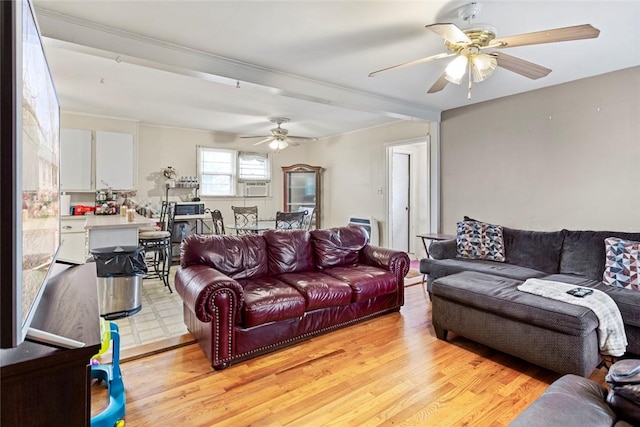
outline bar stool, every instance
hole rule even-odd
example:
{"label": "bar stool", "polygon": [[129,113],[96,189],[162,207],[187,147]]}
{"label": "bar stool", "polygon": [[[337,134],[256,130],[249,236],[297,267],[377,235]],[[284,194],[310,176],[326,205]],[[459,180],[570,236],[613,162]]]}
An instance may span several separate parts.
{"label": "bar stool", "polygon": [[172,244],[171,239],[174,223],[176,202],[163,202],[161,211],[160,222],[161,229],[156,231],[147,231],[139,232],[139,244],[145,249],[146,260],[149,265],[149,273],[143,278],[147,279],[156,278],[160,278],[171,293],[173,292],[169,281],[170,270],[172,262]]}

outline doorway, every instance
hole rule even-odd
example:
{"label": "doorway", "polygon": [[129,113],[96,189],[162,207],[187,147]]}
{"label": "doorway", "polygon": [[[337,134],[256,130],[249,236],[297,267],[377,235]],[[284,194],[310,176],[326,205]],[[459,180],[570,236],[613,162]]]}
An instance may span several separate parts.
{"label": "doorway", "polygon": [[429,231],[430,216],[429,201],[430,197],[429,190],[429,141],[425,138],[417,140],[403,141],[387,146],[388,164],[388,216],[387,241],[392,249],[404,251],[421,257],[422,246],[416,235]]}

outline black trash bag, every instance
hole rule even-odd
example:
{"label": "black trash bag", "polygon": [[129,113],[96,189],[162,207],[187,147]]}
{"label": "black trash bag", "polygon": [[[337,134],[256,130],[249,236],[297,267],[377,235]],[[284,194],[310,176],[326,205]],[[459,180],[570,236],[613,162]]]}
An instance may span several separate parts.
{"label": "black trash bag", "polygon": [[148,270],[145,259],[143,247],[133,246],[118,246],[114,247],[94,248],[91,253],[96,263],[98,277],[116,277],[140,275],[146,274]]}

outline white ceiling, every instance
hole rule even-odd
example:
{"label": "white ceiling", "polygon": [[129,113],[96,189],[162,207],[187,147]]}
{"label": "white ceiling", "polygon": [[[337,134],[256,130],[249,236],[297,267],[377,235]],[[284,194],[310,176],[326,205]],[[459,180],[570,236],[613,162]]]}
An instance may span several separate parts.
{"label": "white ceiling", "polygon": [[368,78],[372,71],[445,51],[442,39],[423,27],[428,24],[449,21],[463,27],[454,10],[465,2],[427,1],[192,1],[34,0],[38,20],[46,42],[46,51],[63,110],[135,119],[148,123],[208,130],[244,135],[264,135],[272,126],[267,117],[282,116],[292,119],[285,127],[293,134],[321,138],[388,123],[400,119],[439,120],[440,111],[640,65],[640,1],[483,1],[476,23],[489,23],[498,29],[498,37],[588,23],[601,30],[599,38],[508,49],[507,53],[553,69],[551,75],[535,81],[499,68],[485,82],[474,84],[471,101],[466,99],[467,86],[450,84],[438,94],[425,94],[444,69],[449,60],[430,62]]}

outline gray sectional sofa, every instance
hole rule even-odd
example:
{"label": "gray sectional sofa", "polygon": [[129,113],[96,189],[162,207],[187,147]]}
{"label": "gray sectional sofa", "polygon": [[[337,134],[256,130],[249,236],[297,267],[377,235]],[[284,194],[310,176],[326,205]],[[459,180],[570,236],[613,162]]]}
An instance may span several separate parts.
{"label": "gray sectional sofa", "polygon": [[607,404],[607,389],[601,385],[588,379],[569,374],[564,376],[552,383],[545,392],[510,423],[508,427],[557,427],[578,426],[601,427],[633,427],[633,424],[621,419],[614,409]]}
{"label": "gray sectional sofa", "polygon": [[432,300],[433,325],[439,338],[446,339],[448,330],[481,343],[560,373],[588,376],[603,358],[598,353],[596,329],[599,321],[589,309],[517,291],[517,286],[529,278],[538,278],[595,288],[606,292],[616,303],[622,315],[628,342],[627,353],[640,354],[640,292],[606,285],[602,281],[605,264],[605,238],[616,237],[627,240],[640,241],[640,233],[565,230],[549,232],[521,230],[503,227],[505,262],[461,258],[457,256],[456,239],[433,242],[429,249],[432,258],[421,260],[420,271],[427,276],[427,288]]}

